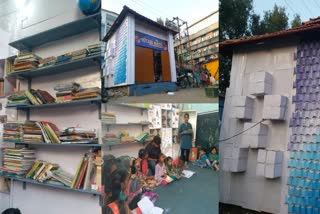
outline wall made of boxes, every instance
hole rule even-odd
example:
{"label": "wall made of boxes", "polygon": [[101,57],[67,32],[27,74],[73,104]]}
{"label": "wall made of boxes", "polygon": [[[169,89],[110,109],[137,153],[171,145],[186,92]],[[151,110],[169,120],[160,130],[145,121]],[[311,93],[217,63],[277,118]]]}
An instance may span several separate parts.
{"label": "wall made of boxes", "polygon": [[[292,107],[291,100],[292,95],[293,71],[295,66],[294,55],[297,44],[293,43],[285,47],[273,47],[235,51],[233,57],[230,86],[227,91],[220,135],[220,148],[220,159],[222,170],[220,177],[220,202],[238,205],[248,209],[273,213],[287,213],[286,197],[287,191],[287,163],[288,157],[287,146],[289,139],[289,121]],[[239,135],[231,137],[239,133]]]}

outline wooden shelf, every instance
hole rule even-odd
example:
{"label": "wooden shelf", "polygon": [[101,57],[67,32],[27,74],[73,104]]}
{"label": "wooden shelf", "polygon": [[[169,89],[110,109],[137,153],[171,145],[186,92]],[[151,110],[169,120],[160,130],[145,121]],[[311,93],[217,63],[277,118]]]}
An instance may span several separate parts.
{"label": "wooden shelf", "polygon": [[15,176],[11,175],[7,175],[3,173],[0,173],[0,176],[3,177],[12,179],[18,181],[23,182],[23,188],[26,189],[26,184],[28,183],[43,186],[54,188],[62,189],[72,191],[83,193],[91,194],[96,195],[101,195],[101,192],[100,192],[93,190],[88,190],[71,188],[63,185],[64,184],[59,185],[47,183],[42,183],[35,180],[23,178],[24,177]]}
{"label": "wooden shelf", "polygon": [[38,108],[56,107],[65,106],[72,106],[76,105],[76,106],[80,104],[88,104],[101,103],[101,98],[100,96],[96,98],[86,99],[72,101],[60,103],[53,103],[37,105],[7,105],[6,108],[27,109]]}
{"label": "wooden shelf", "polygon": [[96,14],[84,17],[84,18],[53,28],[28,37],[23,38],[19,40],[9,43],[10,46],[15,48],[21,51],[26,50],[30,51],[35,48],[44,44],[76,35],[96,29],[100,33],[101,19],[101,13],[96,13]]}
{"label": "wooden shelf", "polygon": [[54,65],[47,66],[34,69],[32,69],[21,71],[16,71],[12,72],[7,75],[9,77],[13,76],[24,79],[29,79],[34,77],[52,75],[69,72],[73,71],[77,69],[93,66],[98,65],[100,66],[101,55],[97,53],[97,55],[87,57],[82,59],[70,61],[65,63]]}

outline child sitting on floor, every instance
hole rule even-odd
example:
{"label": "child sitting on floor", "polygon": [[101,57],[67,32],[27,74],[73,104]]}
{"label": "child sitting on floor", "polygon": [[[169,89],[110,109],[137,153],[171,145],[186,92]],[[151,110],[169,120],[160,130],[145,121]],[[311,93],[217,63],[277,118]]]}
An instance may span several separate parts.
{"label": "child sitting on floor", "polygon": [[181,173],[178,173],[178,168],[175,168],[173,165],[173,161],[172,156],[171,158],[170,156],[166,158],[165,161],[167,175],[171,177],[173,180],[173,181],[177,180],[181,178]]}
{"label": "child sitting on floor", "polygon": [[220,167],[219,169],[219,155],[218,155],[216,147],[213,147],[210,154],[208,156],[210,162],[212,167],[215,169],[213,170],[219,171]]}
{"label": "child sitting on floor", "polygon": [[164,186],[168,183],[169,183],[173,180],[170,178],[168,178],[166,170],[166,166],[164,162],[165,158],[165,155],[163,154],[161,154],[159,158],[158,162],[155,167],[155,180],[160,183]]}
{"label": "child sitting on floor", "polygon": [[144,149],[140,149],[138,155],[139,158],[137,160],[137,166],[139,170],[140,173],[146,177],[148,177],[148,171],[149,173],[148,164],[148,154],[146,150]]}
{"label": "child sitting on floor", "polygon": [[204,149],[200,149],[199,158],[199,159],[194,161],[193,164],[193,165],[198,166],[202,168],[204,168],[208,166],[211,168],[212,168],[212,166]]}

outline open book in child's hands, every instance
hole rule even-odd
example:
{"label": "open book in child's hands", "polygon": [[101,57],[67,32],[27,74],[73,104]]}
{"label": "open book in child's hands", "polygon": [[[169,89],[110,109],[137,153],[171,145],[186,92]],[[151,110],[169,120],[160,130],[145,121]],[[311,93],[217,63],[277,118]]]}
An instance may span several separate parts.
{"label": "open book in child's hands", "polygon": [[195,172],[188,170],[184,170],[182,171],[183,177],[189,178],[192,177]]}
{"label": "open book in child's hands", "polygon": [[166,176],[165,180],[167,183],[171,183],[173,180],[170,176]]}

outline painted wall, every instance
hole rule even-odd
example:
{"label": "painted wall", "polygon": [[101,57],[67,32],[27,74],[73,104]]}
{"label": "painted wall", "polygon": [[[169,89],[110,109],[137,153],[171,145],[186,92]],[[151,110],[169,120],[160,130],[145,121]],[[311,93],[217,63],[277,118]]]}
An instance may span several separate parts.
{"label": "painted wall", "polygon": [[[278,94],[286,96],[289,98],[285,122],[273,122],[267,121],[263,122],[269,127],[267,149],[272,149],[284,151],[284,161],[282,167],[282,176],[277,179],[268,179],[256,176],[257,156],[257,149],[250,149],[248,159],[246,172],[240,173],[220,172],[220,201],[224,203],[233,204],[249,209],[274,213],[287,213],[287,208],[285,204],[285,196],[287,192],[287,162],[288,158],[287,145],[289,137],[289,120],[292,110],[291,98],[293,93],[292,87],[293,79],[293,71],[295,64],[293,60],[293,56],[296,49],[296,43],[292,43],[282,47],[270,46],[264,49],[243,49],[234,51],[231,74],[230,86],[227,91],[224,108],[220,139],[225,139],[237,133],[243,131],[243,122],[236,119],[232,119],[230,115],[233,110],[231,106],[231,97],[237,95],[248,95],[248,81],[250,73],[260,71],[266,71],[273,75],[273,79],[272,94]],[[242,140],[241,135],[225,142],[220,142],[220,153],[221,165],[223,165],[223,158],[228,150],[233,147],[238,147]],[[257,122],[262,119],[263,99],[254,98],[254,106],[252,122]]]}
{"label": "painted wall", "polygon": [[[0,208],[17,207],[25,214],[40,214],[44,212],[49,214],[64,213],[100,213],[99,198],[91,195],[60,190],[28,184],[26,190],[23,191],[21,182],[14,182],[11,192],[11,200],[9,205],[7,200],[0,199]],[[13,40],[34,34],[75,20],[84,16],[77,7],[77,1],[73,0],[60,0],[54,1],[30,0],[28,5],[33,8],[33,14],[22,23],[18,22],[12,23],[15,27],[10,36],[11,40]],[[54,122],[60,128],[76,125],[95,128],[100,132],[99,110],[97,105],[81,105],[76,107],[71,107],[35,110],[31,111],[31,119],[36,120],[46,120]],[[32,88],[37,89],[45,89],[54,95],[53,87],[58,84],[76,81],[85,87],[100,86],[100,70],[98,66],[88,68],[80,69],[71,72],[65,75],[61,74],[48,77],[44,77],[34,78],[32,82]],[[43,45],[33,51],[41,57],[56,56],[63,53],[80,49],[99,42],[99,36],[98,32],[89,32],[59,41]],[[47,148],[43,147],[36,147],[37,151],[37,158],[60,164],[62,169],[74,174],[77,166],[80,159],[87,150],[84,148],[77,149],[73,148],[68,149],[56,148]],[[18,118],[20,120],[25,120],[24,114],[20,112]],[[26,82],[21,82],[21,88],[26,88]]]}

